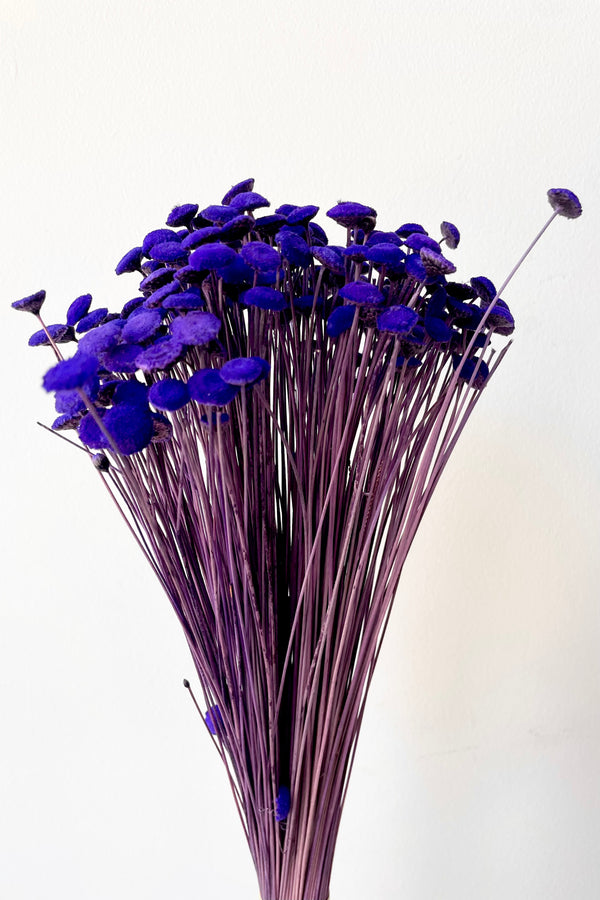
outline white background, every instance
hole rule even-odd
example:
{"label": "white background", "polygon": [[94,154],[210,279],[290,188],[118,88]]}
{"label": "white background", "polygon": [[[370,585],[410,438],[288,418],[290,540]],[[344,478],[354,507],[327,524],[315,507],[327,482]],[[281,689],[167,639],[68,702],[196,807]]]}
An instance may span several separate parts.
{"label": "white background", "polygon": [[331,900],[596,900],[600,895],[600,516],[598,298],[599,8],[595,0],[532,2],[272,2],[0,0],[0,222],[2,326],[2,597],[0,612],[0,894],[4,900],[258,900],[255,878],[223,774],[180,681],[193,670],[175,618],[83,456],[34,424],[54,417],[39,379],[52,360],[46,351],[25,346],[35,320],[7,309],[11,301],[45,286],[47,320],[59,323],[73,297],[91,290],[97,304],[116,309],[136,293],[136,276],[114,277],[114,265],[149,229],[160,226],[174,203],[217,203],[232,183],[250,176],[272,203],[319,203],[323,211],[342,198],[375,205],[383,229],[418,220],[433,232],[444,218],[456,222],[464,238],[454,257],[463,278],[484,273],[499,283],[548,214],[547,187],[570,187],[581,196],[585,212],[576,223],[559,218],[505,295],[519,324],[513,346],[465,432],[411,550],[366,719],[334,867]]}

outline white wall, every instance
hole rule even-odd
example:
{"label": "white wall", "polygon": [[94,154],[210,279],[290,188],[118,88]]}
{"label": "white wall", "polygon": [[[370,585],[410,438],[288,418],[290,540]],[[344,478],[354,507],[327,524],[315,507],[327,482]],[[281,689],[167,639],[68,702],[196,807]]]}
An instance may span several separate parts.
{"label": "white wall", "polygon": [[577,223],[559,219],[506,294],[519,323],[513,346],[468,426],[412,549],[367,716],[334,868],[331,900],[596,900],[600,895],[600,562],[598,287],[599,6],[592,0],[533,2],[337,2],[255,3],[0,0],[0,231],[3,334],[2,463],[3,598],[0,607],[0,896],[9,900],[147,900],[256,897],[254,876],[224,779],[180,682],[192,669],[175,618],[92,475],[84,457],[34,425],[52,419],[52,405],[38,385],[50,357],[25,345],[33,321],[8,310],[10,301],[46,286],[49,319],[59,322],[69,301],[86,290],[112,308],[135,294],[135,283],[112,274],[118,258],[178,202],[217,202],[230,184],[249,175],[273,202],[318,203],[324,210],[341,198],[373,204],[389,228],[411,219],[435,228],[443,218],[457,222],[464,238],[455,256],[464,277],[484,273],[499,282],[547,215],[546,188],[568,186],[580,194],[586,211]]}

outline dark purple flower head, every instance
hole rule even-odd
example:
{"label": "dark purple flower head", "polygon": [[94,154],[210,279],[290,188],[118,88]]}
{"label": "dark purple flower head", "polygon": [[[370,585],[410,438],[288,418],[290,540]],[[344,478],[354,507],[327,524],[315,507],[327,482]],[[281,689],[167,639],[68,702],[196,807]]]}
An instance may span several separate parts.
{"label": "dark purple flower head", "polygon": [[184,204],[174,207],[167,218],[166,223],[168,226],[175,227],[188,226],[196,215],[199,209],[198,204]]}
{"label": "dark purple flower head", "polygon": [[277,822],[284,821],[288,816],[290,810],[291,802],[289,787],[281,786],[278,792],[275,804],[275,818]]}
{"label": "dark purple flower head", "polygon": [[237,257],[236,251],[226,245],[219,243],[210,243],[203,245],[192,252],[189,258],[189,264],[192,268],[200,271],[209,270],[214,270],[232,263]]}
{"label": "dark purple flower head", "polygon": [[124,402],[114,406],[105,413],[103,422],[119,452],[125,455],[131,455],[144,449],[151,441],[153,434],[153,424],[151,414],[148,406],[137,403],[128,403]]}
{"label": "dark purple flower head", "polygon": [[222,714],[218,706],[214,704],[205,714],[205,721],[209,731],[212,735],[216,735],[218,730],[220,732],[224,731],[224,723]]}
{"label": "dark purple flower head", "polygon": [[171,281],[162,286],[154,291],[144,300],[143,305],[145,309],[155,309],[161,307],[163,302],[171,295],[182,291],[181,284],[177,281]]}
{"label": "dark purple flower head", "polygon": [[134,247],[125,254],[118,263],[115,269],[116,274],[119,275],[135,271],[141,271],[142,247]]}
{"label": "dark purple flower head", "polygon": [[79,350],[93,356],[105,352],[118,343],[125,323],[120,319],[116,319],[101,325],[91,330],[82,336],[78,343]]}
{"label": "dark purple flower head", "polygon": [[127,319],[123,328],[122,335],[123,340],[132,343],[140,343],[148,340],[153,337],[161,326],[162,322],[162,314],[160,310],[156,309],[143,311],[131,316]]}
{"label": "dark purple flower head", "polygon": [[259,208],[268,207],[270,206],[270,202],[261,195],[252,191],[246,191],[235,195],[230,201],[231,207],[238,210],[249,211]]}
{"label": "dark purple flower head", "polygon": [[234,198],[240,194],[252,191],[254,187],[255,178],[249,178],[234,185],[225,195],[222,200],[222,205],[229,205]]}
{"label": "dark purple flower head", "polygon": [[359,305],[376,306],[383,304],[385,299],[384,296],[375,285],[361,281],[355,281],[347,284],[339,290],[339,297],[350,303]]}
{"label": "dark purple flower head", "polygon": [[95,468],[102,472],[108,471],[110,467],[110,462],[107,456],[103,452],[99,452],[92,455],[92,461]]}
{"label": "dark purple flower head", "polygon": [[254,269],[261,271],[268,271],[277,268],[281,263],[281,255],[272,247],[267,244],[258,241],[245,244],[241,249],[240,255],[244,262]]}
{"label": "dark purple flower head", "polygon": [[246,264],[240,256],[236,254],[235,259],[229,264],[225,266],[217,268],[216,273],[218,277],[222,279],[225,284],[237,285],[253,283],[255,272],[251,267]]}
{"label": "dark purple flower head", "polygon": [[[65,324],[53,324],[46,327],[48,332],[55,344],[68,343],[75,340],[75,336],[73,328]],[[29,346],[47,346],[51,343],[44,329],[40,329],[30,336],[28,343]]]}
{"label": "dark purple flower head", "polygon": [[486,276],[478,276],[470,279],[470,283],[477,296],[487,303],[491,302],[496,295],[496,289],[493,283]]}
{"label": "dark purple flower head", "polygon": [[356,202],[347,201],[339,203],[327,211],[326,215],[344,227],[361,228],[369,231],[373,230],[377,214],[373,208]]}
{"label": "dark purple flower head", "polygon": [[224,364],[220,370],[221,378],[229,384],[236,385],[242,385],[254,383],[264,378],[270,370],[270,366],[267,361],[259,357],[239,357],[231,359]]}
{"label": "dark purple flower head", "polygon": [[287,220],[287,216],[293,212],[298,206],[294,204],[285,203],[278,206],[274,213],[284,216]]}
{"label": "dark purple flower head", "polygon": [[377,318],[377,327],[382,331],[405,335],[412,331],[419,318],[416,312],[412,309],[403,305],[397,305],[390,307],[379,314]]}
{"label": "dark purple flower head", "polygon": [[55,392],[55,409],[57,413],[73,416],[86,410],[85,404],[77,390],[60,390]]}
{"label": "dark purple flower head", "polygon": [[441,250],[439,243],[427,235],[420,233],[412,233],[405,239],[405,245],[411,249],[418,252],[425,247],[433,250],[439,253]]}
{"label": "dark purple flower head", "polygon": [[100,356],[100,361],[103,367],[109,372],[116,373],[131,374],[137,371],[138,367],[137,362],[137,357],[143,349],[141,344],[135,343],[122,343],[112,347]]}
{"label": "dark purple flower head", "polygon": [[450,274],[456,271],[456,266],[440,253],[427,247],[423,247],[420,251],[420,256],[428,276],[433,277],[440,275]]}
{"label": "dark purple flower head", "polygon": [[45,300],[46,294],[46,290],[40,290],[40,291],[16,301],[11,304],[12,308],[21,311],[27,311],[36,315],[38,314]]}
{"label": "dark purple flower head", "polygon": [[134,378],[127,380],[117,381],[112,394],[112,400],[114,404],[122,403],[147,405],[148,397],[148,388],[146,385]]}
{"label": "dark purple flower head", "polygon": [[140,307],[145,301],[145,297],[137,297],[133,298],[125,303],[121,311],[121,317],[125,319],[136,309]]}
{"label": "dark purple flower head", "polygon": [[284,309],[289,305],[286,296],[281,292],[266,286],[258,286],[243,292],[240,297],[241,302],[247,305],[261,308],[266,310],[279,311]]}
{"label": "dark purple flower head", "polygon": [[464,301],[475,298],[476,294],[474,288],[470,285],[463,283],[448,281],[445,286],[445,289],[448,295],[459,300]]}
{"label": "dark purple flower head", "polygon": [[326,332],[329,337],[336,338],[344,332],[350,329],[353,323],[356,312],[356,308],[351,305],[338,307],[332,311],[327,320],[326,327]]}
{"label": "dark purple flower head", "polygon": [[[82,443],[93,449],[106,449],[110,447],[110,442],[102,430],[97,423],[93,415],[88,412],[84,417],[80,419],[78,430],[78,435]],[[104,410],[96,410],[98,417],[102,419],[107,411]]]}
{"label": "dark purple flower head", "polygon": [[282,255],[293,266],[298,266],[305,268],[311,264],[312,260],[312,256],[310,248],[307,242],[301,236],[288,231],[279,231],[275,237],[280,247]]}
{"label": "dark purple flower head", "polygon": [[189,233],[182,241],[181,247],[189,251],[205,243],[214,241],[221,231],[221,226],[208,226]]}
{"label": "dark purple flower head", "polygon": [[228,404],[239,392],[239,387],[226,383],[216,369],[199,369],[189,380],[188,385],[192,399],[203,404],[221,406]]}
{"label": "dark purple flower head", "polygon": [[279,214],[273,214],[256,218],[254,230],[262,236],[269,237],[277,233],[281,227],[286,221],[286,217]]}
{"label": "dark purple flower head", "polygon": [[319,211],[319,207],[312,205],[303,206],[297,207],[288,214],[287,219],[289,225],[294,225],[299,224],[306,225]]}
{"label": "dark purple flower head", "polygon": [[148,293],[153,291],[167,283],[171,282],[174,277],[174,268],[166,267],[160,262],[160,266],[145,277],[140,283],[139,288],[141,292]]}
{"label": "dark purple flower head", "polygon": [[142,255],[148,257],[150,256],[153,248],[156,244],[167,242],[176,242],[180,243],[181,240],[174,230],[164,228],[160,228],[149,232],[144,238],[142,244]]}
{"label": "dark purple flower head", "polygon": [[245,215],[240,215],[235,217],[223,225],[220,229],[219,240],[226,242],[232,242],[241,239],[250,233],[254,227],[254,220],[251,216]]}
{"label": "dark purple flower head", "polygon": [[456,249],[460,241],[460,233],[457,227],[453,224],[449,222],[443,221],[440,226],[440,230],[448,248],[452,249]]}
{"label": "dark purple flower head", "polygon": [[346,257],[350,258],[353,262],[363,262],[366,258],[366,254],[369,248],[364,244],[351,244],[342,249],[342,254]]}
{"label": "dark purple flower head", "polygon": [[473,377],[472,387],[476,389],[480,389],[484,386],[489,375],[489,368],[483,359],[476,357],[466,358],[458,354],[453,354],[452,360],[454,369],[457,370],[460,366],[459,377],[469,383]]}
{"label": "dark purple flower head", "polygon": [[206,303],[201,293],[191,288],[185,291],[173,293],[164,299],[162,305],[165,310],[196,310],[205,307]]}
{"label": "dark purple flower head", "polygon": [[405,270],[408,275],[417,281],[425,281],[427,278],[427,273],[423,262],[419,254],[415,253],[408,255],[405,262]]}
{"label": "dark purple flower head", "polygon": [[577,196],[571,191],[567,189],[554,188],[547,191],[548,200],[553,209],[560,215],[571,219],[578,218],[582,213],[582,206]]}
{"label": "dark purple flower head", "polygon": [[313,256],[326,268],[332,271],[336,274],[343,275],[345,271],[345,259],[343,253],[344,248],[335,246],[316,246],[314,245],[310,248]]}
{"label": "dark purple flower head", "polygon": [[167,378],[153,384],[149,389],[148,396],[150,403],[158,409],[170,411],[178,410],[188,403],[190,399],[190,392],[187,384],[177,379]]}
{"label": "dark purple flower head", "polygon": [[143,372],[153,372],[166,370],[179,360],[184,354],[186,349],[183,342],[174,338],[169,337],[160,339],[148,347],[140,351],[136,357],[135,362],[137,367]]}
{"label": "dark purple flower head", "polygon": [[185,263],[187,260],[187,251],[182,247],[181,243],[173,241],[168,241],[155,244],[150,251],[153,259],[169,264],[174,264]]}
{"label": "dark purple flower head", "polygon": [[95,376],[98,370],[98,360],[94,357],[78,351],[72,358],[60,361],[44,375],[43,386],[46,391],[71,390],[83,387],[88,380]]}
{"label": "dark purple flower head", "polygon": [[217,225],[222,225],[239,215],[239,209],[230,205],[211,205],[201,211],[201,215],[210,222]]}
{"label": "dark purple flower head", "polygon": [[177,317],[171,324],[170,329],[173,338],[183,344],[191,346],[203,346],[217,337],[221,327],[221,321],[211,313],[205,312],[191,312],[185,315]]}
{"label": "dark purple flower head", "polygon": [[108,308],[100,308],[90,312],[78,321],[76,329],[77,333],[81,334],[86,332],[100,324],[108,313]]}
{"label": "dark purple flower head", "polygon": [[77,297],[70,305],[67,311],[66,320],[67,324],[73,326],[77,324],[88,312],[92,301],[92,295],[88,293]]}
{"label": "dark purple flower head", "polygon": [[396,246],[400,246],[402,242],[399,236],[394,232],[385,232],[376,230],[370,233],[365,243],[368,246],[383,244],[392,244]]}
{"label": "dark purple flower head", "polygon": [[192,268],[189,264],[174,271],[174,278],[180,285],[184,284],[191,285],[201,285],[208,275],[208,270],[199,270]]}
{"label": "dark purple flower head", "polygon": [[405,239],[412,234],[418,234],[427,235],[427,231],[420,224],[416,223],[405,223],[398,228],[395,233],[401,238]]}
{"label": "dark purple flower head", "polygon": [[82,415],[79,413],[73,415],[66,413],[58,416],[53,422],[51,426],[52,430],[60,431],[77,429],[82,419]]}
{"label": "dark purple flower head", "polygon": [[308,229],[309,237],[313,245],[322,245],[324,246],[328,244],[328,238],[323,228],[315,222],[309,222]]}
{"label": "dark purple flower head", "polygon": [[427,315],[424,320],[425,331],[434,343],[444,343],[448,341],[452,338],[453,332],[452,328],[441,318],[431,315]]}
{"label": "dark purple flower head", "polygon": [[385,265],[394,268],[401,266],[407,255],[398,247],[391,243],[379,243],[372,245],[368,245],[366,249],[366,259],[376,265]]}

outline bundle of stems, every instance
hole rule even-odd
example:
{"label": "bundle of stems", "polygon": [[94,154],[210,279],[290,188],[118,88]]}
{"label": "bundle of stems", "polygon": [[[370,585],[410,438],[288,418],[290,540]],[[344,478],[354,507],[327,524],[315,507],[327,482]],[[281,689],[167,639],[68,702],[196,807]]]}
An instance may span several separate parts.
{"label": "bundle of stems", "polygon": [[[160,260],[162,251],[146,252],[155,267],[136,259],[145,277],[138,312],[100,318],[72,359],[83,361],[74,380],[57,345],[64,335],[40,320],[41,292],[13,305],[34,312],[59,362],[45,385],[63,399],[77,397],[78,409],[54,425],[76,427],[83,445],[168,596],[184,630],[202,688],[206,730],[224,764],[256,870],[263,900],[327,900],[338,831],[368,694],[404,562],[432,494],[481,393],[510,345],[497,352],[491,346],[492,333],[509,334],[513,319],[500,295],[534,242],[498,291],[483,276],[463,285],[446,279],[455,270],[431,243],[407,240],[406,229],[374,238],[374,211],[359,204],[339,204],[337,220],[347,228],[347,249],[329,247],[305,221],[264,225],[235,197],[259,197],[245,181],[228,200],[248,223],[229,241],[226,222],[195,215],[178,234],[180,243],[204,230],[226,229],[174,259]],[[191,332],[174,328],[173,322],[213,316],[219,334],[188,342],[163,368],[147,351]],[[225,271],[232,259],[218,259],[219,247],[234,251],[252,271],[234,280]],[[148,399],[120,403],[116,392],[122,382],[142,385]],[[186,402],[158,402],[171,384],[189,386]],[[145,310],[160,310],[160,330],[142,339]],[[129,434],[151,415],[152,435],[132,448]],[[199,377],[223,373],[215,393],[195,389]],[[119,367],[114,360],[125,358],[136,328],[139,348],[135,363]],[[274,271],[260,265],[256,244],[278,254]],[[195,291],[199,300],[193,310],[172,300]],[[458,242],[455,227],[441,228],[449,246]],[[147,286],[154,272],[163,270],[163,284]],[[238,377],[225,377],[231,360],[238,364]],[[118,338],[107,348],[100,329]],[[298,261],[306,243],[313,258]]]}

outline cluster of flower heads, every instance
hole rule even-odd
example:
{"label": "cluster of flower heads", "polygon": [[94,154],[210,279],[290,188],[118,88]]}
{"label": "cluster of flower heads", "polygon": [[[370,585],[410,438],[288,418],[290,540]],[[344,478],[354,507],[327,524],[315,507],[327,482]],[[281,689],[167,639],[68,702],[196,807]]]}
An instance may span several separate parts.
{"label": "cluster of flower heads", "polygon": [[[271,363],[262,356],[243,355],[249,341],[231,332],[248,317],[284,318],[315,316],[331,342],[353,327],[370,328],[398,339],[395,363],[402,372],[421,365],[427,354],[444,354],[473,388],[482,388],[489,371],[478,350],[486,346],[490,330],[507,336],[515,329],[513,316],[488,277],[473,277],[468,284],[450,278],[457,269],[445,254],[458,246],[461,234],[453,223],[443,222],[437,239],[416,223],[406,223],[392,231],[377,230],[375,209],[357,202],[339,202],[326,215],[346,231],[346,245],[330,244],[324,231],[314,220],[319,207],[284,204],[268,215],[256,212],[270,205],[249,179],[231,187],[220,203],[200,210],[196,203],[174,207],[164,227],[149,232],[116,266],[116,274],[140,273],[139,294],[126,302],[119,313],[93,307],[91,294],[80,295],[68,308],[65,323],[44,326],[30,337],[30,346],[52,345],[60,361],[44,377],[43,386],[56,394],[56,430],[76,428],[82,442],[91,449],[113,449],[127,455],[141,451],[151,442],[169,440],[172,431],[168,416],[193,401],[207,407],[225,407],[242,391],[268,377]],[[550,190],[548,199],[558,213],[575,218],[582,208],[569,190]],[[44,290],[12,304],[40,316]],[[76,354],[65,360],[56,345],[77,342]]]}

